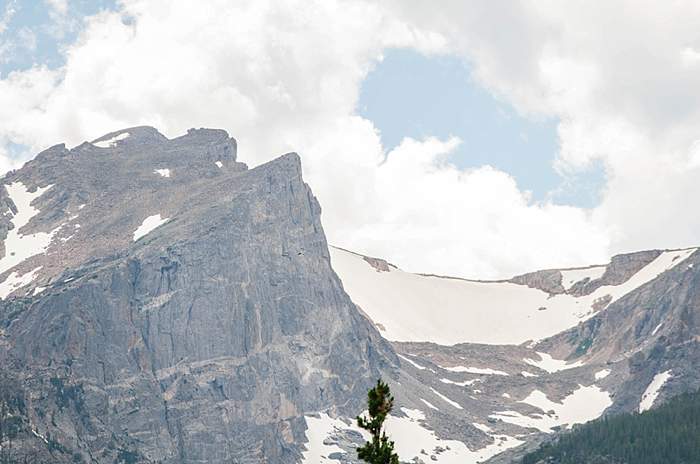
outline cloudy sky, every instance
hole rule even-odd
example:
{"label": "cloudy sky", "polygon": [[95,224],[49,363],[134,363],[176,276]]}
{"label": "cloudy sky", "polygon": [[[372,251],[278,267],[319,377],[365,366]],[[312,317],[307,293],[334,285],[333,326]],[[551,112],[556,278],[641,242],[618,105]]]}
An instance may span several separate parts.
{"label": "cloudy sky", "polygon": [[191,127],[222,127],[239,141],[239,159],[254,166],[293,150],[302,156],[305,176],[323,206],[323,221],[330,243],[391,260],[407,270],[483,278],[503,277],[533,269],[605,262],[612,253],[651,248],[671,248],[700,245],[700,215],[694,201],[700,197],[700,1],[584,1],[301,1],[0,0],[0,171],[13,169],[49,145],[64,142],[70,147],[120,128],[146,124],[173,138]]}

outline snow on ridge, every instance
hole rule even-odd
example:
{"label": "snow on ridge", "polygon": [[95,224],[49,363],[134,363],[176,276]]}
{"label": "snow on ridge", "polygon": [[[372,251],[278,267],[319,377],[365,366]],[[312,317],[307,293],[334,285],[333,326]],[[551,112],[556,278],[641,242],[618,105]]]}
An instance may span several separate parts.
{"label": "snow on ridge", "polygon": [[442,369],[453,372],[477,374],[494,375],[508,376],[509,374],[503,371],[496,370],[489,368],[468,367],[464,366],[458,366],[450,367],[438,366]]}
{"label": "snow on ridge", "polygon": [[165,168],[163,169],[156,169],[154,170],[154,174],[157,174],[161,176],[162,177],[168,178],[171,176],[171,172],[170,169]]}
{"label": "snow on ridge", "polygon": [[568,292],[575,284],[588,278],[591,281],[596,280],[603,276],[608,266],[592,266],[592,267],[572,269],[560,270],[562,277],[562,285]]}
{"label": "snow on ridge", "polygon": [[136,241],[142,237],[146,235],[169,220],[169,218],[161,218],[161,214],[157,214],[148,217],[144,219],[141,225],[134,231],[133,236],[133,241]]}
{"label": "snow on ridge", "polygon": [[583,366],[584,362],[578,361],[572,363],[562,360],[555,359],[549,354],[542,352],[537,352],[541,359],[537,360],[526,358],[524,362],[533,366],[537,367],[550,373],[553,373],[578,367]]}
{"label": "snow on ridge", "polygon": [[499,411],[489,416],[524,428],[534,428],[546,433],[551,433],[555,427],[565,425],[569,428],[576,424],[588,422],[599,417],[612,403],[609,393],[594,385],[585,387],[580,386],[560,402],[552,402],[542,391],[534,390],[525,398],[518,402],[540,409],[544,414],[524,415],[516,411]]}
{"label": "snow on ridge", "polygon": [[130,132],[122,132],[108,139],[104,140],[97,141],[92,143],[92,145],[102,148],[110,148],[116,146],[118,142],[124,140],[130,136]]}
{"label": "snow on ridge", "polygon": [[661,389],[672,376],[671,370],[668,370],[661,373],[656,374],[642,396],[639,406],[639,412],[641,413],[651,409],[660,392]]}
{"label": "snow on ridge", "polygon": [[656,334],[663,324],[663,322],[661,322],[654,328],[651,334],[651,336],[654,336]]}
{"label": "snow on ridge", "polygon": [[[596,315],[611,303],[626,295],[682,262],[697,249],[665,251],[622,284],[601,286],[589,295],[577,296],[564,293],[553,296],[542,290],[508,282],[488,282],[429,276],[405,272],[398,268],[379,274],[362,257],[345,250],[330,247],[331,262],[349,296],[373,321],[386,329],[381,334],[391,341],[412,342],[431,342],[448,346],[463,343],[478,343],[500,345],[518,345],[528,341],[537,341],[564,331]],[[597,266],[595,271],[599,273],[603,266]]]}
{"label": "snow on ridge", "polygon": [[4,242],[5,248],[5,255],[0,261],[0,275],[27,259],[38,254],[44,253],[50,244],[57,229],[50,232],[39,232],[32,234],[24,235],[20,233],[20,229],[30,222],[40,211],[32,206],[32,202],[52,187],[52,184],[42,188],[37,188],[35,192],[30,192],[22,182],[18,181],[5,185],[8,195],[17,208],[17,213],[10,219],[14,227],[8,231],[7,236]]}

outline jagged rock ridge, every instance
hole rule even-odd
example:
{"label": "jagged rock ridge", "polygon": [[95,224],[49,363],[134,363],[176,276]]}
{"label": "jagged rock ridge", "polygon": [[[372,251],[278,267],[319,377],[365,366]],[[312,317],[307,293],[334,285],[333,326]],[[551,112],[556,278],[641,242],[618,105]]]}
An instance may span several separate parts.
{"label": "jagged rock ridge", "polygon": [[63,144],[52,147],[2,180],[8,188],[4,196],[7,245],[20,199],[39,192],[31,202],[31,216],[13,235],[23,245],[34,244],[37,234],[47,234],[48,242],[32,249],[30,255],[0,275],[5,282],[17,276],[25,279],[9,287],[0,306],[0,359],[3,375],[23,399],[23,430],[14,443],[17,452],[38,453],[55,462],[255,462],[292,463],[300,460],[307,411],[329,410],[350,414],[358,409],[368,385],[398,362],[391,348],[352,304],[331,268],[318,203],[302,179],[299,157],[292,153],[251,170],[236,161],[236,143],[224,131],[201,129],[170,141],[152,128],[140,127],[118,131],[69,150]]}

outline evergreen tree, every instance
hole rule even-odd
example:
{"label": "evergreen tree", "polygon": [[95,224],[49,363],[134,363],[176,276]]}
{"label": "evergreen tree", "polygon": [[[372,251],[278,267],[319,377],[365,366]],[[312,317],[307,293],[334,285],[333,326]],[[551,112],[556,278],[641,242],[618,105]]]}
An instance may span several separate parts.
{"label": "evergreen tree", "polygon": [[379,379],[376,386],[368,391],[368,402],[369,418],[358,416],[357,421],[358,426],[368,431],[371,435],[372,439],[363,446],[358,449],[358,457],[362,460],[370,464],[399,464],[398,456],[394,451],[394,442],[388,439],[385,432],[382,430],[384,421],[391,411],[393,406],[393,396],[391,396],[389,386]]}

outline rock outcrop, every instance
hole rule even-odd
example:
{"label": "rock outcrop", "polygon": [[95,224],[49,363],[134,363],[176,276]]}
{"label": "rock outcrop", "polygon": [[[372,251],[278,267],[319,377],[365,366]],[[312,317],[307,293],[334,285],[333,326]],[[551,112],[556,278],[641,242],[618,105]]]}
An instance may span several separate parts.
{"label": "rock outcrop", "polygon": [[30,245],[33,234],[49,234],[49,242],[4,272],[0,279],[30,276],[12,288],[0,306],[0,360],[3,376],[21,387],[23,425],[15,441],[16,453],[51,455],[51,462],[298,463],[305,438],[305,412],[327,410],[351,414],[359,409],[367,388],[383,372],[390,372],[398,363],[391,347],[356,309],[331,268],[317,200],[302,179],[299,157],[292,153],[251,170],[236,161],[236,142],[220,130],[195,130],[170,141],[150,127],[119,131],[69,150],[59,144],[3,179],[20,193],[3,197],[7,218],[18,217],[14,202],[41,191],[30,206],[38,211],[19,230],[18,240]]}

